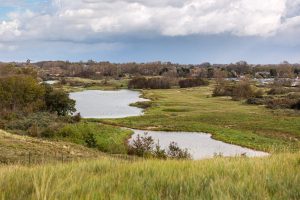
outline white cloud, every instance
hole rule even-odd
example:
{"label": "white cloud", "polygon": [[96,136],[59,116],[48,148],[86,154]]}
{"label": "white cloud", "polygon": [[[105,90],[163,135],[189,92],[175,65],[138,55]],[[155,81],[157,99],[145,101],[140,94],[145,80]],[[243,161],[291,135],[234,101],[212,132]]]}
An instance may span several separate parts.
{"label": "white cloud", "polygon": [[138,34],[144,32],[168,36],[181,36],[199,34],[216,34],[227,33],[240,36],[261,36],[265,37],[274,35],[285,30],[293,31],[300,24],[299,12],[300,0],[188,0],[106,0],[52,0],[51,4],[52,8],[50,12],[43,12],[31,11],[11,13],[9,20],[0,22],[0,41],[25,40],[67,40],[82,41],[92,39],[100,39],[111,35],[132,34]]}
{"label": "white cloud", "polygon": [[21,31],[19,29],[19,24],[17,20],[12,20],[7,22],[5,21],[0,22],[0,35],[3,41],[4,40],[12,40],[16,37],[17,37],[21,35]]}

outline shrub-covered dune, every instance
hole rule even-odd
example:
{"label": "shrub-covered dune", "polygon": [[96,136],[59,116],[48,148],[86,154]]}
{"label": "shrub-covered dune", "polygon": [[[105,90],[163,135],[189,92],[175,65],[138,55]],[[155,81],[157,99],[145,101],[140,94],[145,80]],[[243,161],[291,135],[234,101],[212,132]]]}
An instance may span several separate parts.
{"label": "shrub-covered dune", "polygon": [[12,166],[0,168],[0,199],[7,199],[105,199],[175,199],[256,199],[300,199],[300,153],[292,154],[279,154],[264,158],[217,158],[208,160],[196,161],[163,161],[159,160],[129,161],[105,158],[97,161],[76,162],[65,164],[48,165],[32,167]]}

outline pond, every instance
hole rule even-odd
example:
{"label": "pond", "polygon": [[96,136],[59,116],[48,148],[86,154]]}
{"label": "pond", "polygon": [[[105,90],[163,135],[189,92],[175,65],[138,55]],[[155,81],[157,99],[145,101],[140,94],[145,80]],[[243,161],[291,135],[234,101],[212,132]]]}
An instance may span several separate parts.
{"label": "pond", "polygon": [[267,153],[253,150],[235,145],[228,144],[223,142],[212,139],[210,134],[201,133],[183,132],[171,132],[155,131],[151,131],[133,130],[134,134],[130,140],[130,142],[139,135],[143,136],[145,132],[155,140],[156,144],[158,142],[163,149],[167,149],[169,144],[172,142],[176,142],[180,148],[186,148],[195,160],[208,158],[212,158],[216,155],[221,155],[226,157],[231,156],[239,156],[243,154],[248,157],[258,157],[270,155]]}
{"label": "pond", "polygon": [[52,85],[58,83],[60,81],[54,80],[47,80],[49,81],[44,81],[44,83],[46,83],[50,85]]}
{"label": "pond", "polygon": [[146,99],[140,98],[140,92],[136,91],[126,90],[106,91],[96,90],[87,90],[85,91],[70,93],[70,98],[76,100],[76,108],[83,118],[94,118],[98,119],[107,118],[122,118],[132,116],[138,116],[143,114],[143,109],[137,108],[138,107],[128,106],[132,103],[143,101],[147,101]]}

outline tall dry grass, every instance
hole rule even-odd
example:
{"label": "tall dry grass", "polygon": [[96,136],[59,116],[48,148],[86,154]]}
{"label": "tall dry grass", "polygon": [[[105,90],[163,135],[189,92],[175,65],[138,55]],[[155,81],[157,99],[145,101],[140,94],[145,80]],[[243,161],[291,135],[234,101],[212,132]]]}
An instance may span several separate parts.
{"label": "tall dry grass", "polygon": [[131,199],[225,199],[300,199],[300,153],[295,154],[285,153],[263,158],[218,158],[200,161],[168,161],[152,160],[136,161],[134,162],[109,158],[85,162],[75,162],[67,164],[60,164],[31,167],[13,166],[0,168],[0,199],[18,199],[22,200],[33,199]]}

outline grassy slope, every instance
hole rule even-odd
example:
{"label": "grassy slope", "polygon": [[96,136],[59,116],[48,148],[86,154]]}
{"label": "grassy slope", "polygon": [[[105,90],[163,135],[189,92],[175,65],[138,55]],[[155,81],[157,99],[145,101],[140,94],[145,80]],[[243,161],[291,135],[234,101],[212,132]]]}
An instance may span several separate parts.
{"label": "grassy slope", "polygon": [[300,199],[300,193],[299,189],[300,181],[300,153],[296,154],[277,154],[267,158],[218,158],[209,160],[197,161],[138,161],[132,162],[113,159],[106,159],[85,162],[34,167],[30,168],[17,166],[0,168],[0,199],[7,199],[98,199],[181,199],[284,199]]}
{"label": "grassy slope", "polygon": [[127,154],[126,141],[129,138],[133,131],[122,129],[117,127],[90,122],[84,122],[76,124],[71,124],[67,125],[60,131],[59,135],[65,135],[64,140],[68,141],[83,145],[86,145],[86,135],[88,134],[92,135],[95,140],[96,144],[96,148],[97,148],[101,151],[111,153],[120,153]]}
{"label": "grassy slope", "polygon": [[96,158],[103,155],[99,152],[95,150],[83,147],[83,146],[65,142],[60,142],[48,141],[24,136],[20,136],[8,133],[0,130],[0,163],[29,163],[29,152],[30,154],[30,163],[37,163],[57,161],[68,160],[75,160],[85,158]]}
{"label": "grassy slope", "polygon": [[233,143],[257,149],[270,151],[275,148],[288,148],[293,147],[299,150],[300,128],[300,115],[291,111],[287,111],[279,110],[275,111],[259,106],[247,105],[241,102],[233,101],[226,97],[211,97],[212,86],[199,88],[185,89],[157,90],[144,90],[144,96],[153,100],[153,107],[147,110],[145,115],[141,117],[132,117],[123,119],[109,120],[102,120],[102,122],[134,128],[143,129],[165,130],[172,131],[195,131],[212,133],[214,138],[225,141],[229,143]]}

